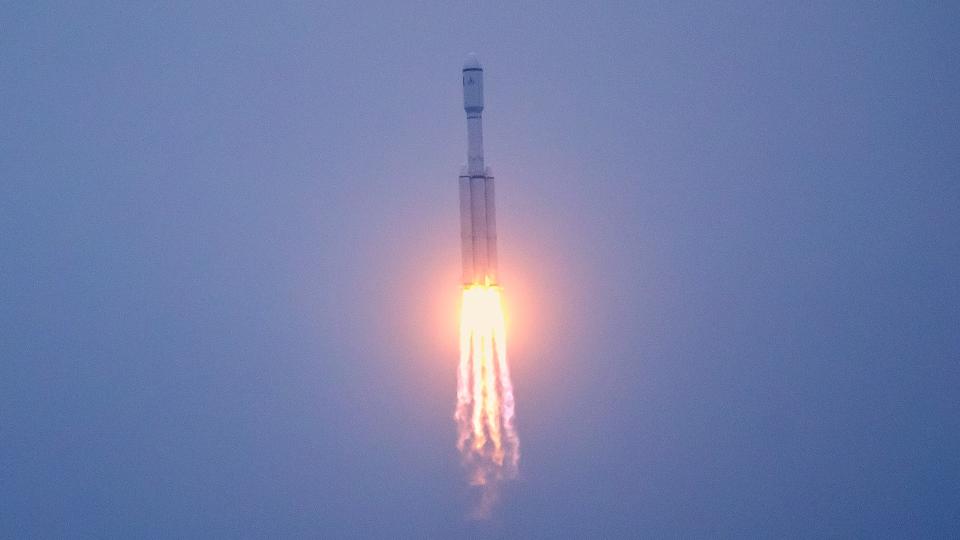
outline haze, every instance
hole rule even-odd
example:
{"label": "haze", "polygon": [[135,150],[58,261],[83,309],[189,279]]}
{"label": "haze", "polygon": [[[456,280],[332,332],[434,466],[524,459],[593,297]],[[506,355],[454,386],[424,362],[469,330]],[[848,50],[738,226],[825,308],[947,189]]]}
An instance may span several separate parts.
{"label": "haze", "polygon": [[[287,3],[260,8],[210,4],[19,2],[0,17],[0,537],[634,538],[639,537],[956,537],[960,532],[960,239],[960,73],[957,4],[922,2],[704,5],[700,3],[418,4]],[[485,64],[485,157],[497,176],[500,272],[510,316],[510,349],[523,454],[520,473],[489,522],[471,522],[454,421],[460,260],[456,177],[467,152],[459,68],[472,50]]]}

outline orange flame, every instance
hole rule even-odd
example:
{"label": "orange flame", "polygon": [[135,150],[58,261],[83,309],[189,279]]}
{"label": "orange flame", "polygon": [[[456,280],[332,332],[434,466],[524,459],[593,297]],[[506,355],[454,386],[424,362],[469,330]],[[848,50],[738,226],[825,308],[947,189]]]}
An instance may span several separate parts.
{"label": "orange flame", "polygon": [[514,425],[514,400],[507,359],[505,320],[501,299],[501,289],[495,285],[474,284],[464,288],[461,309],[460,340],[460,358],[458,372],[457,406],[455,416],[458,426],[458,438],[457,445],[470,472],[470,484],[483,487],[483,494],[480,506],[474,514],[478,517],[485,517],[496,498],[495,483],[516,477],[519,459],[519,441]]}

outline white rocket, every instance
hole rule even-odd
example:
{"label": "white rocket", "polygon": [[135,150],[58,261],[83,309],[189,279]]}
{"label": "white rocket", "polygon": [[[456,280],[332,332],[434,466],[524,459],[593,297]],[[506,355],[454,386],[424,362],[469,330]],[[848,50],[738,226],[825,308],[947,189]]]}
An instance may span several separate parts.
{"label": "white rocket", "polygon": [[459,179],[463,275],[463,284],[496,284],[497,248],[494,191],[494,179],[490,168],[484,165],[481,115],[484,107],[483,96],[483,70],[476,56],[470,53],[462,69],[464,103],[467,119],[468,161],[466,166],[462,168]]}

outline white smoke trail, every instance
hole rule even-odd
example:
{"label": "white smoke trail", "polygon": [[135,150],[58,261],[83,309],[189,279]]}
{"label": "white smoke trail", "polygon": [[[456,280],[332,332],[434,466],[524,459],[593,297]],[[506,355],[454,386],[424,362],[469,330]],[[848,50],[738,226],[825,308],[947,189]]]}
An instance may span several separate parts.
{"label": "white smoke trail", "polygon": [[472,516],[480,518],[487,516],[497,498],[497,486],[500,482],[517,477],[520,456],[519,439],[514,425],[515,411],[514,398],[507,357],[505,322],[499,288],[495,286],[473,285],[464,289],[461,314],[457,404],[455,415],[458,427],[458,439],[457,444],[469,473],[471,485],[480,486],[482,496]]}

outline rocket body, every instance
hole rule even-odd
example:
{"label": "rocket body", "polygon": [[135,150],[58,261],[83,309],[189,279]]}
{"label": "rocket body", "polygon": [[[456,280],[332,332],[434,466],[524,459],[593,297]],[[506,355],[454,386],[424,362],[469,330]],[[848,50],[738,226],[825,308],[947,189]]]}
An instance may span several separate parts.
{"label": "rocket body", "polygon": [[469,55],[463,67],[463,85],[464,107],[467,119],[467,165],[462,168],[459,178],[463,277],[464,285],[496,283],[497,246],[494,189],[494,179],[491,171],[484,163],[482,129],[483,93],[483,70],[475,55]]}

